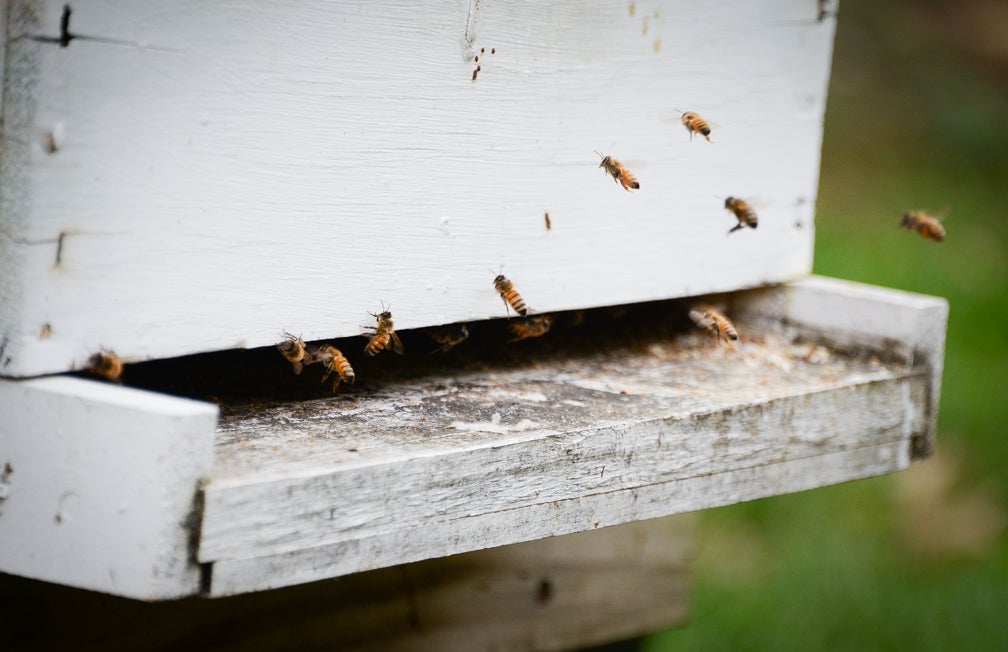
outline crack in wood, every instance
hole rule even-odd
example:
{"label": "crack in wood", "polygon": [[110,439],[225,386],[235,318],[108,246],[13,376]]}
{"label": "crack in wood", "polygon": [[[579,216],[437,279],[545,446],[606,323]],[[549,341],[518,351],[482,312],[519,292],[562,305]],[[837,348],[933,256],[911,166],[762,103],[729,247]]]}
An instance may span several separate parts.
{"label": "crack in wood", "polygon": [[58,44],[60,48],[67,48],[72,41],[87,41],[161,51],[173,51],[166,48],[151,46],[128,40],[72,33],[69,27],[72,10],[69,4],[65,4],[60,18],[59,35],[55,37],[42,35],[30,35],[31,40],[42,43],[49,43]]}

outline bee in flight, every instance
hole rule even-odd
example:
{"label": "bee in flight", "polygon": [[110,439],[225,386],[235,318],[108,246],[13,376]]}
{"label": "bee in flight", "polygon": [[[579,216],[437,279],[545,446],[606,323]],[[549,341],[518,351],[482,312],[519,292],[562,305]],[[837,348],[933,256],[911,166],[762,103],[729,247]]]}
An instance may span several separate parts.
{"label": "bee in flight", "polygon": [[395,332],[391,313],[388,309],[384,309],[380,314],[368,313],[376,318],[376,326],[367,328],[373,329],[375,333],[365,333],[361,335],[370,339],[364,350],[367,355],[374,356],[386,349],[391,347],[394,352],[401,355],[405,352],[399,337]]}
{"label": "bee in flight", "polygon": [[469,338],[469,331],[465,323],[453,326],[444,326],[427,330],[428,335],[441,346],[430,353],[445,352]]}
{"label": "bee in flight", "polygon": [[325,382],[331,374],[335,374],[333,378],[332,391],[335,393],[341,381],[353,384],[355,377],[354,371],[349,362],[339,349],[329,344],[324,344],[313,352],[314,361],[322,364],[326,371],[322,378],[322,382]]}
{"label": "bee in flight", "polygon": [[291,363],[295,375],[299,375],[305,365],[312,364],[314,361],[308,352],[305,343],[300,336],[295,336],[284,331],[284,340],[276,345],[281,354]]}
{"label": "bee in flight", "polygon": [[509,328],[516,337],[510,341],[513,342],[529,338],[539,337],[547,333],[550,329],[552,325],[553,319],[551,315],[536,315],[527,317],[522,320],[509,323]]}
{"label": "bee in flight", "polygon": [[754,209],[746,202],[740,199],[733,197],[725,198],[724,207],[735,215],[738,220],[738,224],[728,231],[729,234],[748,226],[756,230],[758,222],[758,217]]}
{"label": "bee in flight", "polygon": [[111,382],[119,383],[123,370],[123,361],[111,350],[103,350],[90,356],[86,370],[90,373],[101,377]]}
{"label": "bee in flight", "polygon": [[723,340],[727,344],[738,340],[739,336],[732,322],[722,313],[710,305],[704,304],[698,304],[689,310],[689,316],[697,326],[704,328],[714,336],[719,346]]}
{"label": "bee in flight", "polygon": [[946,232],[939,219],[923,211],[914,211],[903,214],[900,222],[900,226],[916,232],[925,238],[933,240],[937,242],[942,242],[945,238]]}
{"label": "bee in flight", "polygon": [[513,283],[502,274],[498,273],[493,282],[494,287],[501,297],[505,304],[508,318],[510,317],[508,306],[514,309],[517,314],[524,317],[528,311],[527,305],[522,297],[514,288]]}
{"label": "bee in flight", "polygon": [[711,129],[709,123],[694,112],[683,112],[681,118],[681,122],[690,134],[691,141],[695,133],[701,134],[708,142],[712,142],[710,138]]}
{"label": "bee in flight", "polygon": [[[625,190],[635,189],[639,189],[640,185],[638,181],[630,171],[617,160],[609,156],[604,156],[599,167],[604,169],[606,173],[612,176],[616,182],[620,184]],[[599,152],[595,152],[600,156],[602,156]]]}

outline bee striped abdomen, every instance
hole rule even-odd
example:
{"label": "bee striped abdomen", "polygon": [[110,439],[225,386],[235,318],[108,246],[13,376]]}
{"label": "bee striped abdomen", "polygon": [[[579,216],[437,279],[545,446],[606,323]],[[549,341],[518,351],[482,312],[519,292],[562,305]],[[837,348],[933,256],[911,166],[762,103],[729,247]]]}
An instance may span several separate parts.
{"label": "bee striped abdomen", "polygon": [[689,133],[691,141],[695,132],[704,136],[708,142],[712,142],[709,137],[711,132],[709,123],[697,114],[692,112],[687,112],[682,115],[681,121]]}
{"label": "bee striped abdomen", "polygon": [[748,226],[754,229],[758,226],[758,217],[754,209],[747,203],[743,200],[732,197],[728,197],[725,201],[725,208],[732,212],[738,220],[739,223],[728,232],[731,233]]}
{"label": "bee striped abdomen", "polygon": [[609,156],[605,156],[599,166],[602,168],[618,183],[626,190],[635,189],[639,189],[640,185],[635,176],[621,163],[617,160]]}
{"label": "bee striped abdomen", "polygon": [[498,275],[494,280],[494,288],[497,290],[505,304],[510,306],[515,312],[521,316],[526,316],[528,309],[527,305],[521,295],[515,290],[512,282],[502,275]]}
{"label": "bee striped abdomen", "polygon": [[945,239],[946,233],[944,228],[938,219],[926,213],[917,211],[905,213],[902,217],[900,225],[908,229],[915,231],[925,238],[930,239],[937,242],[941,242]]}

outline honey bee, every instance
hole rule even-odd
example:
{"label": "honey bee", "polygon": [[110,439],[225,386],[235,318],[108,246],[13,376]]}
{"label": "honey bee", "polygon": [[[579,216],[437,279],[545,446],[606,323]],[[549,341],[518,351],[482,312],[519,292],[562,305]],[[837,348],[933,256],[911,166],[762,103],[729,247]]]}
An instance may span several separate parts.
{"label": "honey bee", "polygon": [[513,342],[525,339],[539,337],[547,333],[550,329],[552,325],[553,319],[550,314],[529,316],[522,320],[513,322],[509,324],[509,328],[516,337],[510,341]]}
{"label": "honey bee", "polygon": [[377,324],[373,327],[368,327],[376,332],[361,334],[371,339],[363,350],[367,355],[374,356],[386,349],[391,347],[394,352],[401,355],[405,352],[399,337],[394,331],[394,327],[391,312],[386,309],[379,314],[369,313],[376,318]]}
{"label": "honey bee", "polygon": [[689,316],[697,326],[707,329],[715,338],[719,345],[723,341],[730,345],[732,341],[737,341],[739,337],[735,327],[725,315],[710,305],[700,304],[693,307],[689,312]]}
{"label": "honey bee", "polygon": [[[640,189],[640,184],[631,172],[625,168],[622,163],[610,156],[604,156],[599,167],[604,169],[606,173],[612,176],[616,182],[620,184],[625,190],[636,189]],[[599,156],[603,156],[600,153],[596,152]]]}
{"label": "honey bee", "polygon": [[748,226],[754,229],[757,228],[758,221],[758,217],[754,209],[746,202],[740,199],[732,197],[727,197],[724,204],[725,208],[734,214],[739,222],[736,226],[729,230],[729,234]]}
{"label": "honey bee", "polygon": [[939,219],[922,211],[914,211],[903,214],[900,222],[900,226],[916,232],[925,238],[933,240],[937,242],[942,242],[945,238],[946,232]]}
{"label": "honey bee", "polygon": [[339,349],[331,345],[326,344],[321,346],[313,353],[314,361],[321,363],[326,370],[321,382],[325,382],[331,374],[336,374],[333,378],[332,391],[335,393],[341,381],[353,384],[355,379],[354,371],[349,362]]}
{"label": "honey bee", "polygon": [[295,336],[284,331],[284,340],[276,345],[278,349],[287,360],[291,363],[295,375],[299,375],[304,366],[314,362],[312,356],[308,353],[305,343],[300,336]]}
{"label": "honey bee", "polygon": [[524,317],[528,311],[527,305],[522,297],[514,288],[513,283],[502,274],[499,273],[495,278],[493,284],[495,289],[500,295],[505,304],[508,318],[510,317],[508,306],[514,309],[517,314]]}
{"label": "honey bee", "polygon": [[681,117],[681,122],[690,134],[691,141],[695,133],[700,133],[708,142],[712,142],[710,138],[711,129],[709,123],[694,112],[684,112]]}
{"label": "honey bee", "polygon": [[435,328],[427,330],[428,335],[438,343],[442,345],[430,353],[445,352],[469,338],[469,330],[465,324]]}
{"label": "honey bee", "polygon": [[119,382],[123,371],[123,362],[112,350],[103,350],[92,355],[88,361],[87,371],[93,374],[112,382]]}
{"label": "honey bee", "polygon": [[544,215],[545,222],[545,226],[547,230],[551,230],[551,220],[548,212],[547,211]]}

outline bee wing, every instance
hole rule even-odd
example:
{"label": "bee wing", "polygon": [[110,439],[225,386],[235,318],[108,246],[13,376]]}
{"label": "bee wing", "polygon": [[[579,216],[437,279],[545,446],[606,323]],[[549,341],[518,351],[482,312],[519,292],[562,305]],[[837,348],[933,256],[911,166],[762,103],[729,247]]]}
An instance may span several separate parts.
{"label": "bee wing", "polygon": [[390,341],[392,349],[396,354],[403,355],[404,353],[404,348],[400,339],[398,335],[394,331],[390,333]]}

